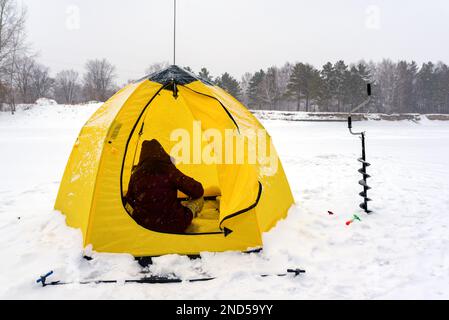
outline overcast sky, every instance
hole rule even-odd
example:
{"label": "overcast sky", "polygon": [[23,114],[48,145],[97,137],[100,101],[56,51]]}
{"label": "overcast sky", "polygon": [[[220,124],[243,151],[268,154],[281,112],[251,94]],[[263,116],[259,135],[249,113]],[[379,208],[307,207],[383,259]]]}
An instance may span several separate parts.
{"label": "overcast sky", "polygon": [[[178,45],[177,64],[191,67],[196,71],[205,65],[215,76],[227,71],[239,78],[246,71],[253,72],[261,68],[297,61],[308,62],[318,67],[329,61],[343,59],[348,62],[356,62],[361,59],[378,61],[384,58],[415,60],[419,63],[430,60],[449,62],[449,0],[308,0],[178,0]],[[53,74],[62,69],[75,69],[82,72],[85,61],[92,58],[106,58],[116,65],[120,83],[141,77],[149,64],[168,60],[172,64],[173,40],[173,0],[21,0],[28,8],[28,27],[29,41],[40,55],[39,60],[50,67]]]}

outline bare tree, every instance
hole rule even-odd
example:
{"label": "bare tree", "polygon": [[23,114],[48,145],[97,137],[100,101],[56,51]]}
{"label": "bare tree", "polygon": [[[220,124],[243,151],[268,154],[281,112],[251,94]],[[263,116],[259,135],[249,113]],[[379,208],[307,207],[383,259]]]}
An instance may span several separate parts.
{"label": "bare tree", "polygon": [[3,84],[0,80],[0,111],[6,111],[5,109],[5,105],[3,102],[5,98],[6,97],[7,97],[9,90],[10,92],[10,87],[8,87],[4,82]]}
{"label": "bare tree", "polygon": [[246,72],[242,77],[240,82],[240,86],[242,90],[242,101],[245,105],[249,105],[250,101],[248,94],[249,89],[251,80],[253,78],[253,74],[249,72]]}
{"label": "bare tree", "polygon": [[15,71],[16,57],[25,53],[27,48],[25,41],[25,35],[26,10],[24,7],[20,8],[15,0],[0,0],[0,81],[3,88],[5,87],[4,94],[0,96],[0,104],[8,100],[13,114],[15,110],[15,95],[13,81]]}
{"label": "bare tree", "polygon": [[169,67],[170,66],[169,62],[165,61],[163,62],[161,62],[155,63],[151,65],[145,70],[145,74],[147,75],[151,75],[152,74],[160,71]]}
{"label": "bare tree", "polygon": [[49,68],[40,64],[35,63],[34,67],[32,70],[32,81],[31,85],[33,102],[40,98],[49,98],[54,85],[54,79],[50,77],[49,72]]}
{"label": "bare tree", "polygon": [[377,69],[374,75],[377,86],[377,90],[379,93],[379,106],[380,112],[390,113],[394,112],[395,108],[394,103],[394,96],[395,88],[396,84],[397,64],[392,61],[388,59],[385,59],[377,65]]}
{"label": "bare tree", "polygon": [[17,91],[17,94],[21,102],[26,103],[33,103],[32,81],[33,75],[33,71],[35,67],[36,63],[33,58],[24,56],[19,58],[15,61],[14,68],[15,69],[13,79],[14,79],[13,84]]}
{"label": "bare tree", "polygon": [[67,104],[74,104],[78,99],[80,91],[79,78],[79,73],[73,70],[65,70],[60,72],[56,75],[55,84],[55,96],[58,102],[61,102]]}
{"label": "bare tree", "polygon": [[84,76],[84,88],[85,94],[87,99],[92,100],[101,101],[105,101],[112,95],[115,88],[114,79],[115,81],[116,76],[115,72],[116,68],[110,63],[105,59],[101,60],[97,59],[95,60],[91,60],[86,63],[86,72]]}
{"label": "bare tree", "polygon": [[14,69],[15,69],[13,80],[13,85],[17,91],[17,97],[19,98],[19,102],[30,104],[35,102],[38,98],[49,98],[54,84],[54,79],[49,76],[49,68],[38,63],[36,61],[33,57],[25,56],[17,58]]}
{"label": "bare tree", "polygon": [[262,92],[263,96],[261,97],[266,105],[272,110],[277,110],[277,105],[281,97],[281,92],[279,86],[279,72],[278,68],[274,67],[270,67],[267,71],[261,85]]}
{"label": "bare tree", "polygon": [[292,64],[287,62],[283,67],[278,70],[277,75],[277,86],[279,89],[281,96],[284,97],[286,96],[288,85],[292,72],[293,68]]}

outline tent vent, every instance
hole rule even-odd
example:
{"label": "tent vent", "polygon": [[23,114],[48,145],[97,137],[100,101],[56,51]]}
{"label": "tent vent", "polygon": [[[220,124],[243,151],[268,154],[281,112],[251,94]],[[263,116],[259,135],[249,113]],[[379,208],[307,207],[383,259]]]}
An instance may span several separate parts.
{"label": "tent vent", "polygon": [[114,140],[116,139],[122,127],[122,125],[123,124],[119,123],[114,127],[113,133],[112,131],[111,139]]}

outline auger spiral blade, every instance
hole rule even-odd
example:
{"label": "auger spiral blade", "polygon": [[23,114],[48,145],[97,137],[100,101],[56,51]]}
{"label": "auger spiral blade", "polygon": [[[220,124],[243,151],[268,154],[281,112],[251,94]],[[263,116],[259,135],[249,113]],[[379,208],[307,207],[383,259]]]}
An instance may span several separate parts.
{"label": "auger spiral blade", "polygon": [[367,178],[371,178],[372,177],[368,174],[367,174],[365,169],[363,168],[362,168],[357,171],[365,177],[363,178],[369,179]]}
{"label": "auger spiral blade", "polygon": [[361,180],[360,179],[359,184],[365,188],[367,189],[365,190],[369,190],[372,188],[368,186],[366,181],[365,180]]}
{"label": "auger spiral blade", "polygon": [[363,203],[361,205],[360,203],[360,208],[364,210],[365,212],[369,214],[370,213],[372,213],[372,211],[367,208],[367,204]]}
{"label": "auger spiral blade", "polygon": [[367,167],[371,166],[371,164],[367,162],[362,158],[360,158],[357,160],[363,164],[363,165]]}

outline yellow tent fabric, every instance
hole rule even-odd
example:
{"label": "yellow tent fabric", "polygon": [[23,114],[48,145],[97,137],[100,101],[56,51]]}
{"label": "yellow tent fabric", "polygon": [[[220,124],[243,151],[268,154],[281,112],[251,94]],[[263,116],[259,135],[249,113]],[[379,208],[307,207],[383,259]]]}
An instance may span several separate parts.
{"label": "yellow tent fabric", "polygon": [[[113,253],[128,253],[138,257],[172,254],[198,254],[205,251],[219,252],[231,250],[248,251],[262,246],[262,233],[268,231],[281,219],[285,217],[294,200],[284,171],[269,136],[265,144],[270,156],[275,156],[277,162],[277,172],[267,175],[266,165],[252,159],[251,151],[255,136],[248,133],[264,129],[260,122],[239,102],[225,91],[176,66],[167,69],[125,87],[106,102],[83,127],[73,149],[62,180],[55,207],[67,216],[67,224],[82,231],[85,246],[92,244],[95,251]],[[174,148],[173,132],[181,128],[190,141],[189,153],[195,158],[195,148],[208,151],[213,159],[227,157],[226,140],[214,144],[215,148],[208,148],[213,137],[208,137],[207,133],[218,132],[223,139],[233,129],[235,141],[239,140],[246,150],[238,162],[236,152],[231,161],[206,161],[203,156],[190,162],[177,165],[181,171],[201,182],[206,190],[206,196],[221,196],[219,215],[211,220],[197,220],[198,229],[180,234],[169,234],[154,232],[141,227],[133,220],[124,200],[132,169],[138,160],[142,141],[156,138],[168,151]],[[229,150],[235,151],[238,145],[236,141]],[[260,145],[255,151],[258,158]],[[199,134],[203,139],[195,139]]]}

